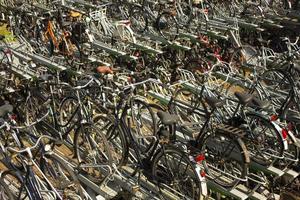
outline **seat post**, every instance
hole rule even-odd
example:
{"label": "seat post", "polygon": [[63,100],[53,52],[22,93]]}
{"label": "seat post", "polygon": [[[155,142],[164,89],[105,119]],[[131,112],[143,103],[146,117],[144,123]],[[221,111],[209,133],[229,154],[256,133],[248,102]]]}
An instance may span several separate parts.
{"label": "seat post", "polygon": [[207,126],[210,121],[212,115],[216,109],[216,107],[213,107],[211,111],[212,112],[208,112],[207,117],[207,118],[199,133],[196,139],[197,145],[201,139],[202,140],[205,134],[205,132],[204,132]]}

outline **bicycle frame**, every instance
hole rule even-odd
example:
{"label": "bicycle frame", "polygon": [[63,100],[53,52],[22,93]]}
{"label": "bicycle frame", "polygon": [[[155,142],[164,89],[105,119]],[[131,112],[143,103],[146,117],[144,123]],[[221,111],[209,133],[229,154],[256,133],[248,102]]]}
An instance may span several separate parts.
{"label": "bicycle frame", "polygon": [[[11,162],[10,157],[5,156],[3,162],[8,168],[9,169],[13,169],[16,173],[17,178],[21,181],[21,186],[19,195],[17,199],[21,198],[22,191],[25,189],[28,196],[30,200],[42,200],[44,199],[42,194],[41,193],[43,189],[44,191],[47,187],[42,184],[36,177],[38,177],[37,176],[35,172],[36,169],[38,173],[42,175],[42,177],[50,187],[52,191],[48,191],[54,195],[54,198],[62,199],[59,194],[48,179],[46,177],[40,169],[39,167],[34,160],[34,158],[30,149],[26,149],[29,156],[28,161],[22,162],[23,167],[26,169],[26,173],[24,177],[23,175],[23,171],[22,171]],[[34,166],[35,170],[32,170]]]}
{"label": "bicycle frame", "polygon": [[[54,111],[56,110],[55,99],[53,91],[51,84],[50,87],[51,95],[50,99],[52,105],[48,107],[50,112],[53,120],[53,125],[52,125],[45,121],[44,120],[37,124],[38,128],[40,128],[45,131],[49,133],[56,138],[58,137],[62,140],[63,139],[67,139],[73,129],[78,130],[81,126],[83,124],[91,122],[91,120],[86,120],[88,117],[87,111],[81,100],[80,96],[79,91],[76,91],[76,100],[78,101],[78,105],[75,110],[71,117],[66,124],[62,126],[58,122],[58,117],[56,112]],[[72,124],[71,123],[77,114],[79,115],[78,120]],[[68,129],[63,132],[61,132],[63,127],[69,127],[70,123],[71,125]]]}
{"label": "bicycle frame", "polygon": [[62,52],[68,55],[72,55],[74,51],[73,46],[72,48],[73,44],[66,38],[70,35],[69,34],[68,32],[63,30],[62,36],[59,38],[56,37],[54,31],[54,26],[50,19],[49,21],[48,19],[46,31],[44,34],[45,39],[46,37],[46,41],[49,41],[49,37],[52,40],[53,44],[58,51],[60,49],[59,44],[60,46],[61,42],[64,42],[66,46],[66,52]]}

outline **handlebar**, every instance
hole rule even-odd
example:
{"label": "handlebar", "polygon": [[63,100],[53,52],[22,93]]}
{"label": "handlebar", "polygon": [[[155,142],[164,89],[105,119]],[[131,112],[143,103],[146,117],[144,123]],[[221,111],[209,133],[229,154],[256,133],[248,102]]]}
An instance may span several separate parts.
{"label": "handlebar", "polygon": [[37,148],[41,142],[42,139],[47,138],[51,140],[57,141],[55,140],[58,140],[52,137],[47,135],[42,135],[44,136],[39,137],[36,143],[31,147],[27,147],[21,150],[15,149],[11,147],[8,147],[4,149],[13,153],[19,154],[27,152],[31,152],[31,150]]}

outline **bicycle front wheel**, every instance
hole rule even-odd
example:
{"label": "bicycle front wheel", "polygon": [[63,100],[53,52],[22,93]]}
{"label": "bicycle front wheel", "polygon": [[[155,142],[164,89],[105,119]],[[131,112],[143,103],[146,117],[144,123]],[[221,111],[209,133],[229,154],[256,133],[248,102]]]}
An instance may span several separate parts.
{"label": "bicycle front wheel", "polygon": [[0,181],[0,199],[11,200],[15,200],[15,198],[13,194],[14,191],[11,190],[5,182],[5,180],[1,178]]}
{"label": "bicycle front wheel", "polygon": [[74,139],[74,150],[81,169],[83,173],[87,174],[87,177],[95,182],[101,182],[106,176],[107,170],[108,172],[112,165],[112,157],[110,148],[107,140],[104,134],[101,133],[99,129],[95,126],[90,124],[83,125],[76,131]]}
{"label": "bicycle front wheel", "polygon": [[40,166],[41,170],[47,178],[51,183],[54,188],[60,193],[60,194],[62,198],[65,194],[69,197],[75,197],[71,199],[79,199],[79,196],[83,197],[83,192],[79,183],[79,181],[76,175],[75,174],[74,169],[70,166],[59,156],[53,153],[49,153],[42,156],[40,162]]}

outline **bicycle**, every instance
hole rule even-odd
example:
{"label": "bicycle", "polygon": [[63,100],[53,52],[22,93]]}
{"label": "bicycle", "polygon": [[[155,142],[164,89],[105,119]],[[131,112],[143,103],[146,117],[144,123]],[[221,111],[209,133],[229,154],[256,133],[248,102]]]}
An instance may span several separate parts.
{"label": "bicycle", "polygon": [[[147,79],[147,80],[129,85],[122,88],[118,96],[120,98],[116,106],[114,117],[114,121],[112,125],[114,134],[124,134],[124,137],[128,139],[129,144],[132,149],[131,154],[131,161],[125,166],[135,166],[135,172],[131,173],[133,177],[136,173],[142,173],[153,181],[158,184],[159,190],[161,192],[166,189],[173,191],[172,193],[180,198],[193,199],[199,199],[201,195],[206,195],[205,188],[203,184],[204,179],[197,170],[200,166],[194,160],[190,160],[186,153],[180,150],[175,146],[169,143],[167,134],[165,130],[168,126],[176,123],[176,120],[169,119],[162,113],[158,114],[161,121],[161,126],[157,133],[157,137],[152,135],[148,136],[141,136],[137,135],[131,131],[131,126],[130,121],[126,122],[127,111],[130,110],[130,97],[133,92],[135,87],[153,81],[152,79]],[[139,139],[148,137],[153,138],[149,150],[143,153],[143,151],[140,147]],[[183,184],[185,183],[189,185],[189,188],[185,188],[185,186],[177,183],[176,187],[172,187],[172,183],[176,183],[176,176],[179,180],[178,181]],[[178,164],[178,170],[172,168],[168,162],[174,163],[174,161],[180,161]],[[185,173],[181,174],[179,169],[185,169]],[[174,177],[169,175],[171,174],[178,174]]]}

